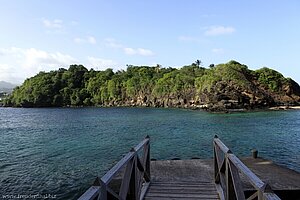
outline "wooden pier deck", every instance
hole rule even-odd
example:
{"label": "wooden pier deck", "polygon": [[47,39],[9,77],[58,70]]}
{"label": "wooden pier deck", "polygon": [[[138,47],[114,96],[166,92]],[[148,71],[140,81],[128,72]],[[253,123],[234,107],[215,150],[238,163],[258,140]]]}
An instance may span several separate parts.
{"label": "wooden pier deck", "polygon": [[214,159],[168,160],[150,161],[150,140],[147,136],[141,143],[134,148],[126,155],[110,170],[101,179],[97,178],[93,185],[78,200],[137,199],[141,200],[144,199],[148,200],[157,199],[165,200],[176,199],[203,199],[250,200],[256,199],[261,200],[276,200],[280,199],[295,200],[300,200],[300,173],[278,165],[269,160],[261,158],[245,158],[239,159],[216,137],[213,142],[214,150]]}
{"label": "wooden pier deck", "polygon": [[[205,199],[219,199],[219,196],[215,196],[217,191],[214,182],[214,166],[213,159],[193,159],[189,160],[163,160],[151,161],[151,181],[150,186],[146,194],[145,199],[175,199],[175,197],[182,199],[183,194],[190,192],[189,190],[183,190],[175,185],[181,182],[185,183],[192,182],[199,183],[199,188],[198,193],[195,193],[194,198],[188,198],[185,196],[186,199]],[[282,199],[300,200],[300,173],[290,169],[280,166],[269,160],[261,158],[244,157],[240,160],[263,181],[269,184],[274,192]],[[253,192],[253,188],[247,179],[240,174],[241,176],[243,186],[245,193],[249,193]],[[173,189],[165,188],[163,184],[161,184],[160,190],[157,187],[161,183],[170,183],[174,185]],[[171,193],[169,197],[173,198],[160,198],[167,193]],[[207,189],[203,188],[206,184]],[[206,196],[206,194],[210,194],[210,196]],[[163,194],[160,196],[160,192]]]}
{"label": "wooden pier deck", "polygon": [[148,190],[145,196],[145,200],[159,199],[163,200],[178,199],[219,199],[219,196],[216,187],[213,180],[213,176],[212,172],[213,168],[213,164],[212,160],[165,160],[161,161],[151,161],[151,182]]}

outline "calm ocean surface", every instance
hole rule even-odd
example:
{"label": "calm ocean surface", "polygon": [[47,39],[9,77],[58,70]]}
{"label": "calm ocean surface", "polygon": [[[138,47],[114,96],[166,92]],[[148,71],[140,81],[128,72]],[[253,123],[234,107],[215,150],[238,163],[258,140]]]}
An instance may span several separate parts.
{"label": "calm ocean surface", "polygon": [[300,172],[300,111],[255,112],[251,113],[214,114],[198,111],[175,109],[131,108],[82,108],[40,109],[0,108],[0,200],[2,195],[35,194],[50,194],[57,195],[57,199],[74,199],[80,196],[92,183],[96,176],[101,176],[127,152],[147,135],[151,136],[151,157],[158,159],[170,159],[177,157],[184,159],[193,157],[212,158],[212,138],[217,133],[224,143],[238,156],[250,156],[252,148],[258,148],[260,156],[271,159],[277,163],[296,170]]}

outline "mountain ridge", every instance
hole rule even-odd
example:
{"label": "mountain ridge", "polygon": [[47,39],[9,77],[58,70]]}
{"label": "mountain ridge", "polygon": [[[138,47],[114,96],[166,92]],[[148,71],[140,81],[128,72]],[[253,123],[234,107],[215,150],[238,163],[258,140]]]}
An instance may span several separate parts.
{"label": "mountain ridge", "polygon": [[18,85],[8,82],[4,81],[0,81],[0,92],[12,92],[13,88],[14,88]]}

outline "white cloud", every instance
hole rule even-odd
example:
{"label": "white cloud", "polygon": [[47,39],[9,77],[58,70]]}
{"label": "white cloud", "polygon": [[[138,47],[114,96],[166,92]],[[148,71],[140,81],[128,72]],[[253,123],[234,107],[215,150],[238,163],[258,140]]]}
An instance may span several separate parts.
{"label": "white cloud", "polygon": [[74,42],[78,44],[84,43],[86,41],[84,39],[80,38],[76,37],[78,38],[74,38]]}
{"label": "white cloud", "polygon": [[183,41],[196,41],[197,39],[193,37],[189,36],[180,36],[179,35],[178,40]]}
{"label": "white cloud", "polygon": [[69,65],[77,61],[72,57],[69,55],[63,54],[59,52],[51,53],[45,52],[47,51],[38,50],[34,48],[32,48],[24,50],[25,61],[24,65],[30,68],[42,67],[40,66],[45,65],[49,65],[47,66],[56,65],[53,67],[57,68],[58,65],[62,65],[64,66]]}
{"label": "white cloud", "polygon": [[235,32],[236,31],[235,28],[228,26],[229,27],[219,26],[213,26],[205,28],[207,30],[203,33],[207,36],[216,36],[220,35],[231,34]]}
{"label": "white cloud", "polygon": [[178,39],[179,41],[186,42],[190,42],[203,43],[207,43],[208,41],[208,40],[196,37],[190,36],[179,36]]}
{"label": "white cloud", "polygon": [[127,48],[123,48],[123,49],[125,53],[125,54],[129,55],[133,55],[137,54],[136,50],[135,50],[132,48],[131,48],[125,47]]}
{"label": "white cloud", "polygon": [[1,81],[5,81],[17,84],[21,83],[21,80],[23,80],[23,78],[19,72],[15,68],[10,66],[6,64],[0,64],[0,79]]}
{"label": "white cloud", "polygon": [[86,43],[91,44],[93,45],[97,43],[96,38],[92,36],[88,36],[84,38],[79,38],[81,37],[74,38],[74,42],[78,44],[84,44]]}
{"label": "white cloud", "polygon": [[216,54],[223,54],[225,52],[224,49],[220,48],[216,48],[212,49],[212,52]]}
{"label": "white cloud", "polygon": [[127,48],[123,48],[124,53],[128,55],[136,55],[147,56],[151,56],[155,54],[150,50],[141,48],[134,49],[134,48],[125,47]]}
{"label": "white cloud", "polygon": [[89,56],[87,59],[89,63],[94,69],[101,70],[107,69],[109,67],[113,68],[116,67],[117,63],[118,62],[108,59],[99,58],[91,57]]}
{"label": "white cloud", "polygon": [[104,40],[106,46],[110,48],[117,49],[122,49],[125,54],[128,55],[134,55],[147,56],[151,56],[155,54],[151,51],[151,50],[143,48],[137,48],[127,47],[117,42],[115,39],[111,38],[108,38]]}
{"label": "white cloud", "polygon": [[48,19],[42,19],[42,21],[43,25],[47,28],[54,29],[62,29],[63,27],[63,21],[59,19],[50,20]]}
{"label": "white cloud", "polygon": [[107,38],[104,40],[105,46],[106,46],[110,48],[118,49],[123,48],[123,45],[119,43],[113,38]]}
{"label": "white cloud", "polygon": [[88,35],[87,40],[90,44],[96,44],[97,43],[95,38],[93,36],[89,36]]}
{"label": "white cloud", "polygon": [[201,14],[203,15],[199,15],[203,18],[210,18],[218,16],[215,14]]}
{"label": "white cloud", "polygon": [[51,34],[65,34],[66,32],[66,28],[64,24],[63,20],[57,19],[51,20],[43,18],[41,19],[40,20],[45,28],[46,28],[46,33]]}
{"label": "white cloud", "polygon": [[0,71],[1,77],[0,75],[0,80],[8,81],[14,83],[19,83],[25,79],[32,76],[36,74],[40,71],[48,71],[57,69],[60,67],[67,67],[71,64],[79,62],[76,59],[69,55],[58,52],[48,52],[40,50],[33,48],[26,49],[11,47],[12,48],[0,49],[0,51],[2,54],[1,58]]}
{"label": "white cloud", "polygon": [[151,56],[155,54],[150,50],[148,49],[139,48],[137,49],[137,53],[138,55],[147,56]]}
{"label": "white cloud", "polygon": [[71,21],[71,25],[73,26],[77,26],[79,24],[78,21]]}

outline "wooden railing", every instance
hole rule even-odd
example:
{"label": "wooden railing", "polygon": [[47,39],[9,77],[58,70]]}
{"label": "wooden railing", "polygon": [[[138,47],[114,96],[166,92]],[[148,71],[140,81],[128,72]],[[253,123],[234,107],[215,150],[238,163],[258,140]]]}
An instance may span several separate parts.
{"label": "wooden railing", "polygon": [[[120,200],[131,199],[143,199],[144,196],[150,183],[150,139],[148,135],[143,141],[134,148],[127,154],[113,167],[100,179],[97,177],[92,187],[89,188],[78,200],[99,200],[116,199]],[[109,187],[109,183],[123,170],[124,170],[119,190],[117,192]],[[139,153],[143,153],[140,157]]]}
{"label": "wooden railing", "polygon": [[221,199],[230,200],[246,200],[245,196],[240,174],[243,174],[246,179],[250,182],[254,189],[254,193],[247,198],[247,200],[251,200],[255,199],[262,200],[280,200],[280,198],[274,193],[269,185],[258,178],[247,166],[242,163],[240,159],[235,156],[222,142],[216,135],[213,141],[214,153],[214,176],[216,185],[220,195]]}

